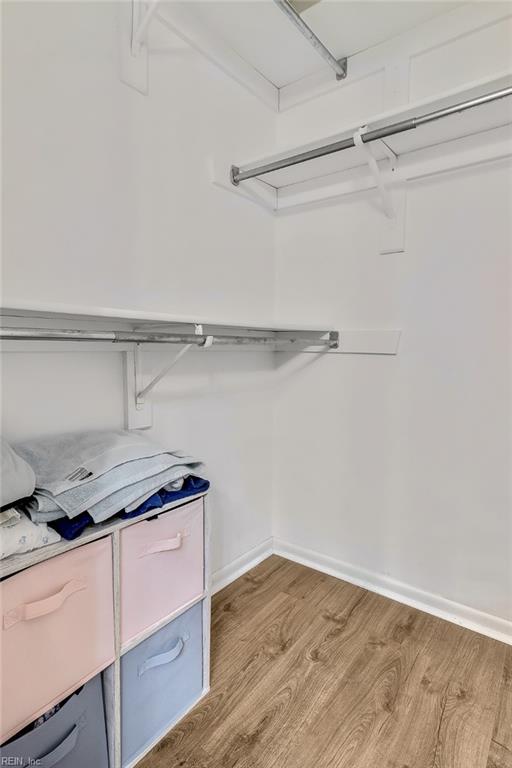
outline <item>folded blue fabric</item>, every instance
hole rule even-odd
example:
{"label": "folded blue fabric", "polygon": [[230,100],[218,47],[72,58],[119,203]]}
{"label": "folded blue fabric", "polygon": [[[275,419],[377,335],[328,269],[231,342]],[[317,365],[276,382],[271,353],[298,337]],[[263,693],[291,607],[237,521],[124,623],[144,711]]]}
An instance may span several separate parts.
{"label": "folded blue fabric", "polygon": [[94,521],[88,512],[84,512],[71,519],[65,517],[47,523],[65,539],[69,541],[78,537],[88,525],[93,525]]}
{"label": "folded blue fabric", "polygon": [[[159,509],[168,504],[183,498],[207,491],[210,485],[208,480],[195,476],[190,476],[185,479],[181,489],[169,491],[164,488],[148,498],[139,507],[128,513],[122,510],[118,515],[123,519],[131,519],[154,509]],[[94,525],[94,520],[88,512],[84,512],[71,519],[66,517],[47,523],[65,539],[69,541],[78,537],[88,525]]]}
{"label": "folded blue fabric", "polygon": [[146,512],[162,507],[162,501],[160,497],[159,492],[156,492],[146,500],[134,510],[128,513],[124,509],[118,514],[123,518],[130,518],[131,516],[135,516],[143,514]]}
{"label": "folded blue fabric", "polygon": [[[133,511],[128,513],[124,511],[118,515],[124,519],[130,519],[140,515],[152,508],[158,508],[186,497],[207,491],[210,485],[208,480],[195,476],[191,475],[184,480],[184,484],[180,490],[167,491],[164,487],[159,492],[153,496]],[[154,496],[158,496],[160,500],[160,505],[153,507],[145,507]]]}
{"label": "folded blue fabric", "polygon": [[185,497],[205,492],[210,488],[210,481],[197,476],[191,475],[184,480],[184,484],[180,490],[167,490],[163,488],[159,491],[159,495],[162,501],[162,505],[165,505]]}

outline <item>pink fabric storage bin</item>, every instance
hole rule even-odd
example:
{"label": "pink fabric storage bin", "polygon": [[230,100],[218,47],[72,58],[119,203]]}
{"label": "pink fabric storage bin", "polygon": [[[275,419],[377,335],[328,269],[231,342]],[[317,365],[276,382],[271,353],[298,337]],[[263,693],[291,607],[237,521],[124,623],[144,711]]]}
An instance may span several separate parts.
{"label": "pink fabric storage bin", "polygon": [[111,539],[109,537],[80,547],[33,566],[7,579],[0,584],[0,605],[1,613],[0,644],[1,685],[0,738],[3,742],[114,661],[114,636]]}
{"label": "pink fabric storage bin", "polygon": [[133,525],[121,530],[121,642],[125,644],[152,627],[192,600],[202,595],[204,589],[203,504],[201,499],[171,511]]}

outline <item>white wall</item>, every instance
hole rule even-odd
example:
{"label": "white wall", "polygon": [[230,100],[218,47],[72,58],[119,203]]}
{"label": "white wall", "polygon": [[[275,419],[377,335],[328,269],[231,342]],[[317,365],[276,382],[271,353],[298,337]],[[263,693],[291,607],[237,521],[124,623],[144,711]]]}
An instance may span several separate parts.
{"label": "white wall", "polygon": [[[222,569],[273,535],[287,546],[403,594],[499,617],[511,619],[510,354],[510,209],[512,197],[509,166],[498,164],[436,178],[409,186],[406,253],[379,256],[380,212],[367,195],[274,220],[256,206],[211,187],[208,172],[211,154],[257,157],[277,144],[284,146],[317,138],[402,101],[413,100],[511,66],[505,4],[470,4],[463,14],[431,22],[421,31],[356,58],[357,78],[275,116],[254,98],[182,44],[155,28],[147,98],[129,89],[118,80],[115,3],[4,3],[4,190],[3,301],[30,300],[150,309],[234,320],[266,321],[277,307],[280,319],[315,323],[329,315],[338,328],[403,328],[403,337],[398,357],[345,356],[278,358],[277,376],[266,354],[192,353],[156,391],[153,436],[171,448],[180,445],[204,457],[213,483],[214,569]],[[9,440],[62,430],[122,426],[122,364],[118,352],[72,352],[4,355],[3,422]],[[147,351],[148,368],[156,371],[166,352]]]}
{"label": "white wall", "polygon": [[[117,3],[3,3],[4,224],[2,269],[4,305],[21,300],[129,308],[234,320],[266,320],[272,316],[274,299],[273,222],[264,213],[210,186],[209,159],[213,153],[252,144],[270,147],[274,140],[275,116],[252,96],[166,32],[154,31],[159,52],[151,55],[149,96],[143,96],[120,82],[118,75]],[[181,364],[156,393],[153,436],[169,448],[183,446],[206,461],[212,485],[213,567],[218,570],[270,537],[272,500],[272,404],[266,383],[273,364],[266,354],[197,354]],[[3,364],[3,431],[13,441],[42,433],[123,425],[122,359],[118,352],[5,353]],[[173,352],[170,348],[147,354],[149,370],[157,370]]]}
{"label": "white wall", "polygon": [[[406,253],[380,256],[381,215],[376,197],[368,194],[279,219],[277,238],[277,289],[281,319],[301,313],[306,321],[329,312],[337,328],[401,328],[403,332],[398,357],[332,355],[307,365],[288,362],[280,389],[275,420],[277,478],[274,532],[279,548],[426,606],[510,632],[500,619],[512,620],[512,484],[511,333],[512,173],[508,161],[430,178],[407,186]],[[336,112],[346,123],[367,116],[383,72],[284,112],[278,121],[281,146],[334,132]],[[487,77],[511,64],[510,22],[502,22],[469,36],[484,68],[476,76]],[[409,96],[414,101],[440,88],[435,45],[428,52],[429,68],[421,57],[403,59],[411,74]],[[450,88],[476,77],[462,37],[456,38],[451,53],[443,43],[441,53]],[[388,107],[383,89],[376,112]]]}

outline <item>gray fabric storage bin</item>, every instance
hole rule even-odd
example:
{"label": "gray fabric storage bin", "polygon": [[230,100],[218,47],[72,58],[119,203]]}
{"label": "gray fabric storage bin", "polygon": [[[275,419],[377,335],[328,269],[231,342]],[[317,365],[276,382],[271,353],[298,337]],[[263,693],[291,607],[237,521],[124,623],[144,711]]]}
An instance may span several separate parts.
{"label": "gray fabric storage bin", "polygon": [[121,723],[122,763],[125,767],[156,739],[167,731],[173,721],[199,698],[203,687],[202,633],[202,603],[198,603],[125,654],[121,660]]}
{"label": "gray fabric storage bin", "polygon": [[22,736],[16,738],[0,748],[0,765],[37,766],[39,768],[99,768],[109,768],[101,675],[98,675],[73,694],[60,710],[44,723]]}

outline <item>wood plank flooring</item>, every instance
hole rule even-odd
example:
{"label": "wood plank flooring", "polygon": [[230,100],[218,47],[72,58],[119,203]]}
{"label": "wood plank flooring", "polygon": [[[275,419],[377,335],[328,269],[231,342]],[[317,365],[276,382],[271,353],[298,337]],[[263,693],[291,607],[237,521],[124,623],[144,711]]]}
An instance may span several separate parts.
{"label": "wood plank flooring", "polygon": [[274,555],[216,595],[213,600],[211,693],[138,765],[147,768],[512,768],[512,647],[503,644]]}

